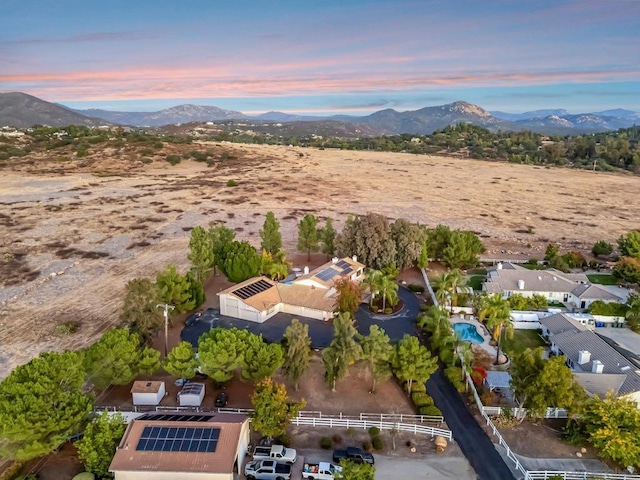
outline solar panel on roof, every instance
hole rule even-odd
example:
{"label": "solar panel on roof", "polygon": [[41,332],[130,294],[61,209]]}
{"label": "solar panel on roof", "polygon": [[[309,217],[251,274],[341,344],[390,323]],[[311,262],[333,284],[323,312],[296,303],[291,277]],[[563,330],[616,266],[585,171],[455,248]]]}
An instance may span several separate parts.
{"label": "solar panel on roof", "polygon": [[347,261],[343,260],[340,260],[336,265],[341,268],[344,269],[349,268],[350,266],[350,265]]}
{"label": "solar panel on roof", "polygon": [[258,281],[235,290],[231,292],[240,298],[244,300],[256,295],[267,290],[272,287],[272,284],[262,279],[258,280]]}
{"label": "solar panel on roof", "polygon": [[343,269],[342,275],[347,275],[353,272],[353,269],[349,267],[344,270]]}
{"label": "solar panel on roof", "polygon": [[181,395],[192,394],[199,395],[203,389],[204,385],[199,383],[190,383],[185,385],[179,393]]}
{"label": "solar panel on roof", "polygon": [[171,451],[184,452],[215,452],[220,433],[220,428],[174,427],[164,427],[160,428],[152,427],[144,427],[141,437],[136,447],[136,451],[150,451],[167,452]]}
{"label": "solar panel on roof", "polygon": [[[193,422],[206,422],[212,419],[215,415],[189,414],[146,414],[140,417],[139,420],[160,421],[169,421],[184,422],[188,421]],[[159,427],[152,427],[155,428],[161,428]]]}
{"label": "solar panel on roof", "polygon": [[340,273],[336,270],[330,267],[322,271],[315,275],[319,278],[324,281],[327,281]]}

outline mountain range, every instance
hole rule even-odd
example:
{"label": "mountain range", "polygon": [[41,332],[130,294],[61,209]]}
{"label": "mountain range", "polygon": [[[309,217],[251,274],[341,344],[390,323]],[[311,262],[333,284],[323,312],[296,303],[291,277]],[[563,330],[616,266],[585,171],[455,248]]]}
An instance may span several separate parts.
{"label": "mountain range", "polygon": [[497,111],[489,112],[478,106],[462,101],[440,106],[427,107],[417,110],[400,112],[393,109],[381,110],[365,116],[336,115],[327,117],[294,115],[280,112],[269,112],[259,115],[250,116],[237,111],[221,109],[217,107],[185,104],[154,112],[120,112],[96,109],[76,110],[57,104],[50,103],[27,94],[15,92],[0,94],[0,124],[21,127],[36,125],[65,126],[71,124],[96,126],[110,124],[144,127],[154,127],[195,122],[219,122],[234,121],[297,124],[305,121],[305,131],[313,131],[314,124],[341,124],[340,129],[347,136],[410,134],[425,135],[457,123],[470,123],[495,131],[507,131],[528,130],[544,134],[575,134],[614,130],[640,124],[640,113],[622,109],[616,109],[584,114],[571,114],[563,109],[538,110],[516,114]]}

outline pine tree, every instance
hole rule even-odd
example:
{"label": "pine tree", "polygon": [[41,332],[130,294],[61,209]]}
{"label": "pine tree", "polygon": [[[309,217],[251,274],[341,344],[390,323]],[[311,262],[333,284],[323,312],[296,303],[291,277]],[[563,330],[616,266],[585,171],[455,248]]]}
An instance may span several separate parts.
{"label": "pine tree", "polygon": [[371,325],[367,336],[360,336],[360,344],[362,351],[362,358],[366,361],[372,380],[371,392],[375,392],[376,384],[380,381],[389,377],[391,373],[390,368],[390,362],[393,351],[393,348],[390,343],[390,339],[382,328],[376,325]]}
{"label": "pine tree", "polygon": [[334,255],[335,249],[335,241],[337,233],[334,228],[331,218],[327,218],[325,225],[320,232],[320,239],[322,242],[322,253],[326,254],[328,258]]}
{"label": "pine tree", "polygon": [[198,359],[202,372],[212,378],[213,381],[220,384],[224,383],[232,379],[234,371],[243,365],[246,348],[246,341],[250,333],[245,330],[219,328],[215,328],[200,337],[198,349]]}
{"label": "pine tree", "polygon": [[163,367],[166,372],[181,379],[190,379],[195,376],[198,363],[195,357],[195,353],[192,344],[183,340],[169,352],[164,362]]}
{"label": "pine tree", "polygon": [[308,334],[309,329],[308,325],[302,323],[297,319],[293,319],[291,323],[287,328],[283,337],[285,340],[285,355],[283,367],[286,376],[294,385],[296,392],[299,387],[299,381],[309,368],[309,364],[311,357],[311,339]]}
{"label": "pine tree", "polygon": [[156,278],[156,282],[161,302],[170,304],[175,306],[176,313],[185,313],[195,308],[195,302],[191,296],[191,284],[186,276],[179,274],[176,266],[170,264],[162,271],[157,274]]}
{"label": "pine tree", "polygon": [[134,332],[139,334],[144,344],[149,344],[159,331],[163,322],[163,316],[161,310],[156,307],[160,301],[156,285],[148,279],[144,278],[136,278],[126,283],[122,314],[120,316],[121,321],[126,325]]}
{"label": "pine tree", "polygon": [[214,264],[214,256],[212,239],[208,232],[201,226],[196,226],[191,232],[189,244],[189,250],[188,259],[191,264],[191,268],[194,273],[195,278],[201,283],[206,280],[207,274]]}
{"label": "pine tree", "polygon": [[279,229],[280,225],[272,211],[267,212],[265,221],[262,229],[259,233],[262,240],[261,248],[272,255],[276,255],[278,251],[282,249],[282,237]]}
{"label": "pine tree", "polygon": [[78,456],[85,466],[86,471],[90,472],[100,478],[110,478],[109,467],[113,457],[114,453],[117,448],[126,428],[126,422],[121,414],[110,415],[106,410],[101,415],[88,424],[81,439],[75,445],[78,451]]}
{"label": "pine tree", "polygon": [[334,318],[334,336],[330,346],[323,351],[322,357],[325,368],[325,380],[334,393],[336,381],[343,379],[346,374],[349,366],[359,359],[361,355],[361,348],[355,339],[357,332],[353,319],[350,313],[343,312]]}
{"label": "pine tree", "polygon": [[280,367],[284,360],[282,347],[277,343],[266,343],[261,335],[250,334],[245,343],[246,348],[243,360],[241,377],[244,379],[259,380],[273,376]]}
{"label": "pine tree", "polygon": [[406,334],[398,343],[392,356],[392,366],[394,373],[399,380],[406,383],[407,388],[407,392],[411,392],[412,383],[416,381],[424,384],[428,379],[437,369],[437,358],[432,357],[428,349],[419,343],[418,337]]}
{"label": "pine tree", "polygon": [[317,252],[319,249],[319,241],[317,224],[319,220],[315,215],[310,214],[306,214],[299,224],[298,231],[298,240],[297,247],[298,251],[307,253],[309,261],[311,258],[311,252]]}

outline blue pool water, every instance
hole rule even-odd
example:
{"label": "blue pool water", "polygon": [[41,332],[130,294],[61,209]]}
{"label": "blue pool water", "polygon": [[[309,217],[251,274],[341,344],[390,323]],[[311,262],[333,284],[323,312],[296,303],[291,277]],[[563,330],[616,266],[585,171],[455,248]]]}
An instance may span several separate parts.
{"label": "blue pool water", "polygon": [[478,333],[477,329],[474,325],[467,323],[454,323],[453,327],[456,334],[463,340],[478,344],[483,343],[484,340],[482,336]]}

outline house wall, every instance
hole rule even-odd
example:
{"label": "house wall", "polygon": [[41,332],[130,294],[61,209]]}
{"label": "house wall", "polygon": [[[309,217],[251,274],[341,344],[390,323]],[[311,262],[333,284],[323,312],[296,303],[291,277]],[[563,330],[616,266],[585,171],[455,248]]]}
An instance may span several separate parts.
{"label": "house wall", "polygon": [[519,329],[536,330],[542,327],[539,321],[515,321],[511,323],[513,323],[514,329]]}
{"label": "house wall", "polygon": [[517,290],[512,291],[505,291],[503,294],[503,298],[508,298],[512,295],[519,294],[526,298],[530,298],[536,295],[540,295],[544,297],[551,302],[556,301],[564,303],[570,300],[572,296],[569,292],[547,292],[537,291]]}
{"label": "house wall", "polygon": [[285,304],[281,304],[281,312],[288,313],[294,315],[298,315],[303,316],[308,318],[312,318],[322,320],[327,320],[332,318],[333,313],[309,308],[300,306]]}
{"label": "house wall", "polygon": [[165,394],[164,384],[163,383],[157,393],[132,393],[133,401],[133,405],[151,405],[158,406]]}
{"label": "house wall", "polygon": [[260,311],[246,304],[236,297],[230,294],[220,294],[220,313],[223,315],[250,321],[261,323],[267,320],[280,311],[280,305],[277,305],[265,311]]}
{"label": "house wall", "polygon": [[120,472],[115,472],[115,480],[175,480],[179,478],[181,480],[234,480],[234,476],[233,473],[223,474],[201,473],[166,472],[148,471],[143,472],[131,471],[122,471]]}
{"label": "house wall", "polygon": [[248,419],[242,426],[238,444],[236,451],[237,455],[238,470],[242,471],[244,461],[248,454],[249,449],[250,437],[250,424]]}

